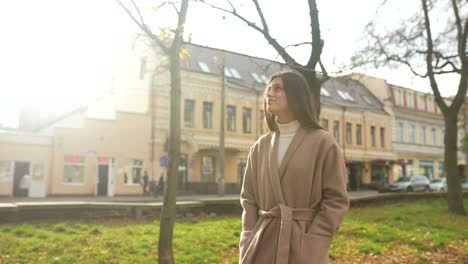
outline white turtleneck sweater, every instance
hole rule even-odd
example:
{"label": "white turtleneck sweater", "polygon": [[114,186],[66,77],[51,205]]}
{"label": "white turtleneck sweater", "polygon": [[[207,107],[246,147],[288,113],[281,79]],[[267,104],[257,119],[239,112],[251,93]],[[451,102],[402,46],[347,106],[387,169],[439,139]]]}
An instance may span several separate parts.
{"label": "white turtleneck sweater", "polygon": [[281,124],[277,123],[279,130],[278,153],[278,167],[280,167],[285,154],[291,142],[297,131],[300,126],[300,123],[296,120],[295,120],[290,123],[286,124]]}

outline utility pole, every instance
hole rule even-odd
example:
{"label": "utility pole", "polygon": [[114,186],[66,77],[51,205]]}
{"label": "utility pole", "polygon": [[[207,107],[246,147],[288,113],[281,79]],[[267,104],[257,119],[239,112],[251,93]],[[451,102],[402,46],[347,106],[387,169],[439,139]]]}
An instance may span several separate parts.
{"label": "utility pole", "polygon": [[224,54],[222,58],[221,77],[221,94],[220,129],[220,143],[219,148],[220,156],[220,167],[219,165],[220,170],[218,180],[218,194],[224,197],[225,191],[224,181],[225,171],[225,146],[224,148],[225,142],[225,92],[226,86],[225,79],[225,59]]}

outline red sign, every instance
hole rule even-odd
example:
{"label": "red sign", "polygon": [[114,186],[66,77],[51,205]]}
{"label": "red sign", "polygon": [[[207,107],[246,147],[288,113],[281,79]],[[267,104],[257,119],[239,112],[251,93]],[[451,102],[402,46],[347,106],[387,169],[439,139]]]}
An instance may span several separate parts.
{"label": "red sign", "polygon": [[68,156],[66,157],[65,158],[65,162],[70,163],[82,163],[82,158],[77,156]]}
{"label": "red sign", "polygon": [[108,164],[109,162],[109,158],[104,157],[100,157],[102,158],[99,158],[99,164]]}

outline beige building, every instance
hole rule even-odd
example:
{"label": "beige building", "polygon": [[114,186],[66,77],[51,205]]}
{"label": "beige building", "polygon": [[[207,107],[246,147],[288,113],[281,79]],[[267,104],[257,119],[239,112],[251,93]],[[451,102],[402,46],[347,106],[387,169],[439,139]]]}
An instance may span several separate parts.
{"label": "beige building", "polygon": [[398,176],[409,175],[426,175],[430,180],[444,176],[444,145],[443,141],[444,129],[444,124],[443,117],[435,102],[433,95],[421,92],[400,86],[389,84],[384,80],[377,78],[356,74],[350,75],[350,77],[361,82],[369,88],[385,105],[386,110],[392,115],[393,130],[392,133],[393,149],[399,166],[395,166],[394,174]]}
{"label": "beige building", "polygon": [[392,117],[385,111],[382,103],[363,85],[357,81],[346,78],[340,78],[338,79],[331,79],[324,84],[321,91],[322,105],[321,120],[322,126],[332,134],[342,148],[348,170],[349,176],[348,182],[350,190],[356,190],[366,188],[378,188],[384,184],[394,180],[393,170],[394,162],[394,155],[392,151],[392,143],[390,135],[391,131]]}
{"label": "beige building", "polygon": [[118,112],[114,120],[101,120],[85,117],[86,109],[80,109],[56,121],[34,134],[24,134],[17,132],[0,132],[0,196],[30,197],[63,196],[69,195],[78,196],[87,196],[100,195],[104,196],[141,194],[142,190],[139,180],[143,172],[148,165],[150,144],[150,119],[147,115]]}

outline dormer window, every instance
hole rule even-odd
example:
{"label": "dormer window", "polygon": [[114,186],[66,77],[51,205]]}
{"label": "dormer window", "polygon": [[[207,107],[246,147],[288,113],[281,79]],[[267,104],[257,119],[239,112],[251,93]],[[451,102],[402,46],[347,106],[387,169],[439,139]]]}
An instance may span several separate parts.
{"label": "dormer window", "polygon": [[323,96],[329,97],[330,95],[328,91],[324,88],[322,87],[320,90],[320,95]]}
{"label": "dormer window", "polygon": [[340,97],[344,100],[349,101],[354,101],[354,98],[347,92],[343,92],[345,91],[338,90],[338,93]]}
{"label": "dormer window", "polygon": [[211,72],[207,64],[203,62],[199,61],[201,62],[198,62],[199,67],[200,67],[203,72],[209,73]]}

